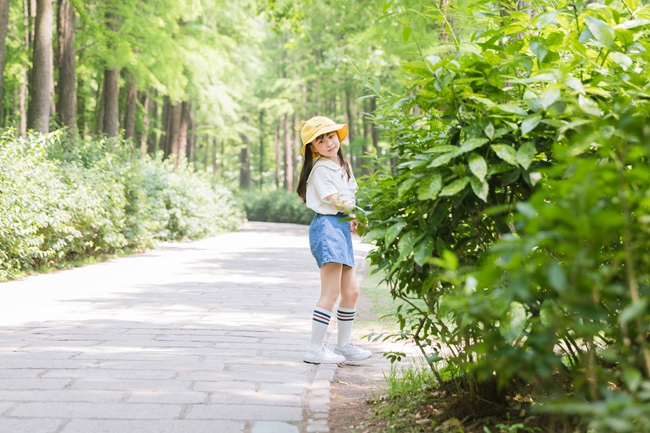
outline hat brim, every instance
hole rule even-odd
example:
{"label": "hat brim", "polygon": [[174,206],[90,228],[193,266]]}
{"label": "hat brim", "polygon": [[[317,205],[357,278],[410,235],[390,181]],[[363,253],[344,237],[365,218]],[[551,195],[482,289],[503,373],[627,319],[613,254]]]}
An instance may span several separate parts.
{"label": "hat brim", "polygon": [[[302,146],[301,151],[302,156],[306,155],[305,154],[306,146],[319,136],[331,132],[336,131],[341,144],[348,134],[348,126],[345,124],[335,124],[326,126],[314,132],[311,137],[307,139],[305,144]],[[311,152],[315,155],[318,153]]]}

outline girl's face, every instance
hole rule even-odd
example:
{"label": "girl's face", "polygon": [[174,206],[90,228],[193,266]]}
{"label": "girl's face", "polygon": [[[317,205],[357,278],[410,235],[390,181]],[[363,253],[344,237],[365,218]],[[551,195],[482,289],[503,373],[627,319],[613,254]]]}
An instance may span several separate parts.
{"label": "girl's face", "polygon": [[340,144],[337,132],[333,131],[319,136],[311,143],[315,151],[319,153],[321,156],[336,162],[338,162],[338,158],[337,154],[340,148]]}

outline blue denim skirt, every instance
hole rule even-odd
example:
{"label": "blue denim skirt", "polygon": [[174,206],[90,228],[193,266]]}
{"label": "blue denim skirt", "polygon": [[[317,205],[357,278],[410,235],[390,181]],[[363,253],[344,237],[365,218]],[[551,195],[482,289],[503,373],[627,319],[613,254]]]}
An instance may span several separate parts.
{"label": "blue denim skirt", "polygon": [[347,215],[340,213],[336,215],[325,215],[316,213],[310,225],[309,232],[310,249],[320,269],[324,264],[329,262],[340,263],[351,268],[355,265],[349,221],[339,221],[347,217]]}

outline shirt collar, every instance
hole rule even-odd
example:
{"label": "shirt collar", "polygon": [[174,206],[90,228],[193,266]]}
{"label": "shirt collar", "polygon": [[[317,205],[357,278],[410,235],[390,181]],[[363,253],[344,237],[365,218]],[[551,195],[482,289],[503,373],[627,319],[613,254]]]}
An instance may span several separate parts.
{"label": "shirt collar", "polygon": [[314,168],[318,165],[322,165],[327,167],[333,170],[341,170],[342,168],[340,165],[331,160],[327,158],[321,157],[319,157],[314,164]]}

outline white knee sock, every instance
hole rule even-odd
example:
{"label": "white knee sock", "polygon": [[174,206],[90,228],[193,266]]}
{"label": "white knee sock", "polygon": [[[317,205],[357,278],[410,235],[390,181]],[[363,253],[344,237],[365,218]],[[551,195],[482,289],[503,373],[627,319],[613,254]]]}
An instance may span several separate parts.
{"label": "white knee sock", "polygon": [[312,326],[311,341],[309,347],[311,349],[315,349],[319,347],[323,344],[329,323],[331,318],[332,312],[320,307],[316,307],[313,313]]}
{"label": "white knee sock", "polygon": [[338,342],[338,347],[341,348],[350,341],[350,337],[355,315],[355,309],[339,307],[337,310]]}

